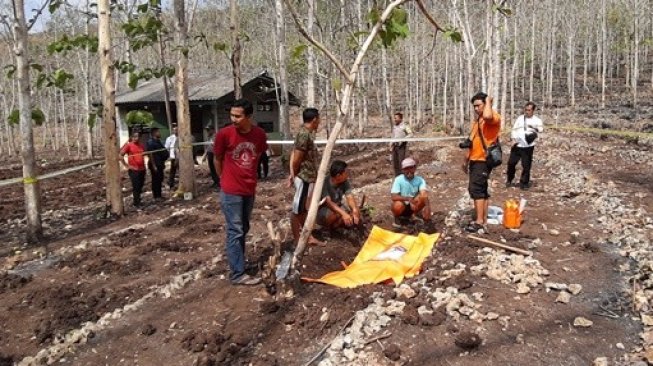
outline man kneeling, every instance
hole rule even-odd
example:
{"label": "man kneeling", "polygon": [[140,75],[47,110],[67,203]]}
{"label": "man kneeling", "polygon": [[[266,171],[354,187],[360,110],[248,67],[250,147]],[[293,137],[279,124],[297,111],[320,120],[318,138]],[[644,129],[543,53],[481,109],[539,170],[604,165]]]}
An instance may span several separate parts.
{"label": "man kneeling", "polygon": [[[318,211],[317,222],[320,225],[331,229],[343,226],[351,227],[360,223],[360,211],[352,191],[351,185],[348,179],[347,163],[340,160],[334,160],[331,165],[329,175],[325,180],[321,198],[322,202]],[[342,207],[342,200],[344,196],[348,207]]]}
{"label": "man kneeling", "polygon": [[428,195],[428,188],[425,181],[421,176],[415,175],[416,169],[416,161],[412,158],[406,158],[401,162],[402,173],[395,178],[391,190],[391,196],[392,204],[391,208],[394,218],[393,226],[397,228],[401,228],[404,219],[410,219],[414,218],[420,221],[422,220],[427,221],[431,219],[431,210]]}

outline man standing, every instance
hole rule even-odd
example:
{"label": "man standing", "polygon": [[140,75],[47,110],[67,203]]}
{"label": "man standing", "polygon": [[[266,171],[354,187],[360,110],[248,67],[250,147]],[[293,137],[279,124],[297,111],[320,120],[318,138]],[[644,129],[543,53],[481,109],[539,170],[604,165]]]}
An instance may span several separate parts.
{"label": "man standing", "polygon": [[[317,222],[322,226],[333,229],[343,226],[351,227],[360,223],[360,210],[353,194],[351,185],[348,179],[347,163],[340,160],[336,160],[332,162],[329,173],[329,177],[325,178],[322,194],[323,203],[318,211],[317,218]],[[342,207],[342,202],[344,196],[347,206],[346,208]]]}
{"label": "man standing", "polygon": [[168,184],[171,191],[175,186],[175,182],[176,174],[178,166],[178,162],[176,158],[179,152],[179,140],[177,136],[177,128],[175,125],[172,129],[172,133],[166,139],[165,144],[165,148],[168,150],[170,162],[170,168]]}
{"label": "man standing", "polygon": [[226,252],[230,268],[230,280],[233,285],[255,285],[260,283],[262,279],[245,274],[245,239],[250,227],[250,219],[254,204],[257,181],[257,170],[258,160],[262,152],[267,149],[267,138],[264,130],[254,125],[252,120],[253,108],[252,104],[243,98],[234,102],[230,109],[230,117],[232,125],[220,129],[215,138],[214,147],[214,164],[217,174],[221,179],[221,191],[220,195],[221,209],[224,214],[227,227]]}
{"label": "man standing", "polygon": [[[132,132],[130,139],[121,149],[119,162],[128,170],[128,174],[132,185],[133,205],[137,207],[141,206],[141,195],[145,180],[145,166],[144,157],[145,149],[140,141],[140,136],[139,132]],[[128,158],[126,163],[124,157],[126,154]]]}
{"label": "man standing", "polygon": [[541,119],[533,114],[536,108],[536,104],[529,100],[524,107],[524,114],[517,118],[512,128],[511,137],[515,143],[511,149],[507,169],[507,176],[506,187],[510,187],[515,176],[516,168],[517,163],[521,160],[522,171],[520,179],[520,188],[523,190],[530,188],[530,173],[532,164],[535,142],[538,133],[543,132],[543,124]]}
{"label": "man standing", "polygon": [[208,136],[207,139],[208,145],[205,146],[205,153],[202,159],[206,159],[208,164],[210,173],[213,183],[212,188],[220,189],[220,179],[216,171],[215,166],[213,163],[214,159],[214,150],[215,130],[212,126],[207,126],[206,128]]}
{"label": "man standing", "polygon": [[498,139],[501,127],[501,117],[497,112],[492,109],[492,104],[493,98],[489,97],[484,93],[480,92],[473,96],[471,100],[477,118],[472,121],[469,150],[465,155],[462,167],[463,171],[469,174],[469,183],[468,188],[469,194],[474,202],[475,219],[464,229],[469,232],[477,232],[482,229],[486,231],[487,216],[490,196],[488,186],[488,180],[492,169],[486,164],[486,149]]}
{"label": "man standing", "polygon": [[391,190],[391,202],[392,200],[391,210],[394,217],[393,227],[400,228],[403,224],[402,219],[410,219],[414,218],[418,220],[429,221],[431,217],[431,209],[428,194],[428,187],[425,181],[422,177],[415,174],[416,170],[416,161],[411,157],[404,159],[401,163],[401,168],[403,173],[395,177]]}
{"label": "man standing", "polygon": [[[318,110],[314,108],[308,108],[303,111],[303,125],[295,137],[293,153],[291,153],[289,182],[288,186],[295,186],[295,193],[292,206],[291,225],[292,232],[295,244],[298,242],[301,228],[305,223],[309,203],[311,198],[313,187],[317,177],[318,161],[318,154],[317,149],[314,143],[314,136],[319,126],[320,118]],[[308,241],[309,244],[315,244],[319,245],[323,244],[311,235]]]}
{"label": "man standing", "polygon": [[[402,174],[401,163],[404,159],[406,154],[407,141],[401,142],[394,142],[391,144],[393,167],[395,176]],[[403,114],[397,111],[394,115],[394,124],[392,132],[392,139],[399,139],[412,137],[412,131],[409,125],[403,122]]]}
{"label": "man standing", "polygon": [[165,161],[168,159],[168,150],[165,148],[160,139],[160,130],[157,128],[151,128],[151,136],[147,143],[147,151],[150,156],[148,163],[148,167],[152,177],[151,181],[152,187],[152,192],[154,199],[162,199],[162,186],[164,178]]}

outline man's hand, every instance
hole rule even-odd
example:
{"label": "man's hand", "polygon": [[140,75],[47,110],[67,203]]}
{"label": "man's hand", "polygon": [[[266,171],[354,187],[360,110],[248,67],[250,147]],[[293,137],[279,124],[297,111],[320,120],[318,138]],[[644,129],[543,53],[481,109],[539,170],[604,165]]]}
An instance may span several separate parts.
{"label": "man's hand", "polygon": [[345,212],[342,215],[342,219],[344,224],[347,226],[351,226],[354,221],[351,215]]}
{"label": "man's hand", "polygon": [[352,213],[353,222],[355,225],[359,225],[361,221],[360,212],[359,210],[354,210]]}
{"label": "man's hand", "polygon": [[465,160],[462,164],[461,166],[463,173],[468,174],[469,164],[468,160]]}
{"label": "man's hand", "polygon": [[287,187],[289,188],[293,187],[294,183],[294,177],[291,175],[289,175],[287,183]]}

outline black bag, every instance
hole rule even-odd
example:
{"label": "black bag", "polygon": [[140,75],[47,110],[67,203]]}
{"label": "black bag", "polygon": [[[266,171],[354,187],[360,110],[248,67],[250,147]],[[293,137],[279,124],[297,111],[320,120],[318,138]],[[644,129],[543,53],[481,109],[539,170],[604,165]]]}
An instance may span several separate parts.
{"label": "black bag", "polygon": [[533,132],[525,134],[525,141],[529,144],[531,144],[538,136],[537,132]]}
{"label": "black bag", "polygon": [[502,164],[502,150],[500,142],[497,136],[497,140],[488,147],[485,142],[482,132],[482,127],[479,122],[478,128],[479,134],[483,148],[486,152],[486,162],[487,166],[491,169],[498,166]]}

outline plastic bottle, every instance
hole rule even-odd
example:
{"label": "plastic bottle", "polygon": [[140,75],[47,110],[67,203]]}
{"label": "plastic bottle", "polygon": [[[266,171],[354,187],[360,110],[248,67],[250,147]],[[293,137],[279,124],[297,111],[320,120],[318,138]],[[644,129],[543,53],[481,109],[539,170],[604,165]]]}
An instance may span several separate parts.
{"label": "plastic bottle", "polygon": [[512,229],[518,229],[521,225],[521,214],[519,208],[520,205],[518,201],[510,199],[505,201],[504,206],[504,210],[503,223],[505,228]]}

